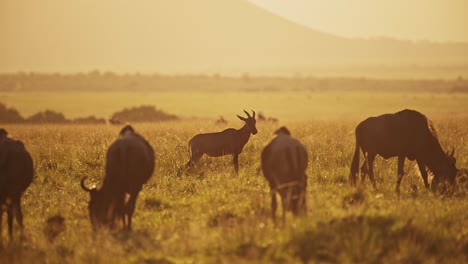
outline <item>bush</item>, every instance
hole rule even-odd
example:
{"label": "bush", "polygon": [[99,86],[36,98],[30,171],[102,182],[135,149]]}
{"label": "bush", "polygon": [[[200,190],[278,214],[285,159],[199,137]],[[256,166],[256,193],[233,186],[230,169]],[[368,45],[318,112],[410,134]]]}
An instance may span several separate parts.
{"label": "bush", "polygon": [[24,121],[24,119],[19,113],[16,109],[12,108],[7,108],[4,104],[0,103],[0,123],[19,123]]}
{"label": "bush", "polygon": [[134,107],[129,109],[125,108],[124,110],[114,113],[111,118],[113,120],[118,120],[122,122],[154,122],[165,121],[176,120],[179,118],[174,115],[166,113],[161,110],[156,109],[154,106],[140,106],[138,107]]}
{"label": "bush", "polygon": [[106,122],[106,120],[102,118],[97,118],[94,116],[90,116],[86,117],[82,117],[76,118],[72,120],[72,123],[77,124],[105,124]]}
{"label": "bush", "polygon": [[42,112],[39,112],[26,119],[27,122],[34,123],[67,123],[68,121],[62,113],[57,112],[50,110],[46,110]]}

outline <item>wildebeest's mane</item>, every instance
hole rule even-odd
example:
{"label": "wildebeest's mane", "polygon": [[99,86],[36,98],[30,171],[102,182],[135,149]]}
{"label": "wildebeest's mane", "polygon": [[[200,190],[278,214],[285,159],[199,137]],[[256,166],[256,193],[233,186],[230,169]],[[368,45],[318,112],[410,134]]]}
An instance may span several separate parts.
{"label": "wildebeest's mane", "polygon": [[[429,132],[430,130],[431,135],[436,142],[438,142],[438,135],[435,129],[434,124],[430,119],[425,116],[424,116],[428,126]],[[431,170],[429,166],[427,166],[426,169],[427,173],[432,176],[435,176],[435,173]]]}

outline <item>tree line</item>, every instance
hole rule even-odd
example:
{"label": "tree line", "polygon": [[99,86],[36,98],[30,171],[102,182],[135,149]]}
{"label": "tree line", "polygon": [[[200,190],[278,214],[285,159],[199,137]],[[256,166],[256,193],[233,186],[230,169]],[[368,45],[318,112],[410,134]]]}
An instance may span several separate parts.
{"label": "tree line", "polygon": [[[12,124],[17,123],[21,123],[42,124],[46,123],[63,124],[67,123],[78,124],[105,124],[108,120],[94,116],[80,117],[72,119],[66,118],[63,113],[51,110],[46,110],[38,112],[28,117],[24,117],[14,108],[8,107],[2,103],[0,103],[0,123],[8,123]],[[130,122],[155,122],[176,120],[179,119],[176,115],[170,114],[158,109],[155,106],[143,105],[138,107],[126,108],[116,112],[110,117],[109,122],[113,124],[118,124]]]}

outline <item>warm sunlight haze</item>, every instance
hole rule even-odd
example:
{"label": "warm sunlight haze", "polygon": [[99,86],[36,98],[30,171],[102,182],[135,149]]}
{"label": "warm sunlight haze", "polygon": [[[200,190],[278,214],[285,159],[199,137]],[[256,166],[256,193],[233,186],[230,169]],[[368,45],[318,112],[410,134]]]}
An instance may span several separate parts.
{"label": "warm sunlight haze", "polygon": [[313,264],[433,263],[442,264],[468,263],[468,0],[69,0],[0,0],[0,264],[60,263],[95,264],[118,263],[168,264],[191,263],[269,263]]}
{"label": "warm sunlight haze", "polygon": [[238,75],[243,73],[292,75],[298,73],[308,75],[374,76],[379,77],[410,77],[411,72],[422,78],[421,69],[436,72],[438,77],[447,77],[448,68],[455,75],[467,72],[468,56],[468,37],[465,29],[467,14],[466,1],[459,0],[441,1],[362,1],[257,1],[266,10],[246,0],[203,0],[193,1],[181,0],[97,1],[87,0],[70,2],[58,0],[30,1],[2,0],[0,4],[0,30],[2,37],[0,44],[0,72],[28,71],[49,72],[84,72],[94,69],[106,71],[180,74],[191,73],[216,73]]}
{"label": "warm sunlight haze", "polygon": [[383,0],[379,1],[371,0],[330,0],[326,1],[312,0],[248,0],[288,19],[320,31],[342,36],[357,38],[366,38],[385,37],[421,41],[452,42],[468,42],[468,32],[466,28],[468,21],[468,1],[462,0],[413,0],[409,1],[403,0]]}

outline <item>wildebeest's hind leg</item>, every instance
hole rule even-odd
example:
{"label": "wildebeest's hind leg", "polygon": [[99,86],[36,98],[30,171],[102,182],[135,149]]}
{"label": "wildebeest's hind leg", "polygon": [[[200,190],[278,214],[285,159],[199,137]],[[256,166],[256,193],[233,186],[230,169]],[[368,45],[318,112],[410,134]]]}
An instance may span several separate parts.
{"label": "wildebeest's hind leg", "polygon": [[23,220],[23,216],[21,208],[21,204],[20,197],[17,197],[13,202],[14,209],[14,213],[16,218],[16,220],[20,228],[21,235],[21,239],[24,239],[24,231]]}
{"label": "wildebeest's hind leg", "polygon": [[276,215],[277,205],[277,201],[276,192],[275,191],[271,191],[271,204],[272,216],[273,222],[276,222]]}
{"label": "wildebeest's hind leg", "polygon": [[368,153],[367,159],[368,167],[369,177],[373,186],[374,189],[376,189],[376,184],[374,176],[373,165],[373,163],[375,159],[376,155],[371,153]]}
{"label": "wildebeest's hind leg", "polygon": [[403,156],[398,156],[398,177],[396,185],[396,191],[399,196],[400,192],[400,186],[402,179],[404,175],[404,167],[405,157]]}
{"label": "wildebeest's hind leg", "polygon": [[424,182],[425,188],[428,189],[429,187],[428,176],[427,171],[425,165],[422,161],[418,160],[417,159],[417,163],[422,177]]}
{"label": "wildebeest's hind leg", "polygon": [[7,207],[7,214],[8,232],[10,240],[10,242],[13,238],[13,222],[14,212],[12,204],[8,204]]}
{"label": "wildebeest's hind leg", "polygon": [[130,198],[127,205],[126,206],[126,214],[124,215],[127,215],[127,225],[126,229],[130,231],[131,230],[132,218],[135,208],[136,201],[138,194],[132,194],[130,197]]}
{"label": "wildebeest's hind leg", "polygon": [[307,212],[307,205],[306,200],[307,190],[306,192],[307,184],[307,176],[308,175],[304,174],[304,181],[300,187],[301,190],[300,195],[299,204],[300,208],[299,209],[301,214],[305,216]]}
{"label": "wildebeest's hind leg", "polygon": [[368,174],[368,155],[367,153],[363,153],[364,155],[364,161],[361,167],[361,183],[363,184],[365,180],[366,174]]}
{"label": "wildebeest's hind leg", "polygon": [[3,234],[3,211],[2,206],[4,205],[0,204],[0,250],[2,246],[3,236],[2,236]]}

